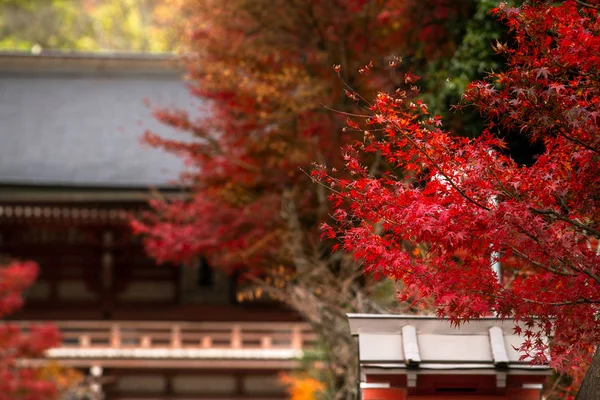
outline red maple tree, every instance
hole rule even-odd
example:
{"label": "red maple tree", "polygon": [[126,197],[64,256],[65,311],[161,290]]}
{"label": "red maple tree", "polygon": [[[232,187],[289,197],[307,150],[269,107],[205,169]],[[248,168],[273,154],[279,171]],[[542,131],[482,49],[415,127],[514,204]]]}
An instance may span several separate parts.
{"label": "red maple tree", "polygon": [[[330,253],[332,243],[319,242],[319,224],[328,216],[327,190],[312,184],[300,167],[308,170],[313,160],[327,161],[342,168],[343,162],[338,148],[352,139],[352,133],[342,131],[346,117],[331,112],[325,106],[351,113],[357,109],[354,101],[344,96],[344,87],[331,70],[331,64],[339,64],[345,81],[367,95],[374,95],[379,88],[392,90],[401,81],[399,71],[370,68],[369,61],[375,66],[394,62],[393,56],[415,45],[413,36],[404,35],[407,27],[418,25],[419,18],[409,18],[416,13],[432,17],[422,22],[421,27],[432,27],[426,37],[437,35],[435,45],[422,49],[433,57],[453,51],[458,39],[448,32],[442,20],[456,27],[472,12],[473,3],[450,0],[227,0],[187,0],[186,9],[191,33],[185,58],[191,93],[203,101],[208,111],[201,116],[181,110],[157,110],[156,115],[159,120],[187,134],[181,138],[165,138],[148,131],[145,141],[184,157],[190,167],[183,181],[190,189],[190,196],[180,200],[152,202],[152,212],[132,222],[134,229],[143,236],[147,251],[159,261],[186,262],[202,253],[216,267],[245,272],[252,269],[246,276],[261,285],[260,295],[281,299],[310,322],[328,349],[328,386],[334,398],[344,399],[353,397],[356,390],[354,364],[355,342],[346,329],[346,312],[377,312],[376,304],[368,296],[364,277],[350,256]],[[376,158],[370,161],[375,169],[381,164]]]}
{"label": "red maple tree", "polygon": [[[191,33],[185,58],[191,94],[209,103],[201,117],[181,110],[161,109],[154,114],[161,122],[191,134],[191,140],[166,138],[148,131],[144,137],[147,143],[178,154],[186,160],[190,168],[182,180],[193,188],[194,201],[168,202],[158,201],[151,203],[157,213],[133,224],[135,230],[145,235],[147,251],[159,261],[186,260],[200,253],[209,254],[216,265],[234,265],[260,263],[275,252],[282,237],[274,233],[283,221],[275,209],[280,208],[282,193],[295,190],[303,206],[302,214],[308,219],[326,215],[326,211],[298,167],[308,167],[313,160],[340,160],[338,149],[349,137],[341,131],[345,121],[322,105],[350,112],[356,106],[343,95],[344,88],[331,72],[331,64],[339,64],[346,82],[366,93],[375,93],[378,88],[394,88],[399,78],[393,71],[371,73],[368,79],[359,79],[359,69],[371,60],[377,65],[384,65],[397,53],[419,43],[405,43],[407,28],[416,26],[410,17],[436,11],[423,24],[424,36],[436,44],[432,58],[457,45],[444,28],[443,22],[459,20],[470,12],[471,3],[454,4],[452,0],[429,0],[425,2],[396,0],[272,1],[233,0],[226,3],[214,0],[188,0],[186,5]],[[368,73],[368,65],[360,71]]]}
{"label": "red maple tree", "polygon": [[[56,386],[53,382],[40,376],[40,370],[21,365],[22,360],[32,358],[42,358],[46,350],[59,342],[59,334],[56,328],[50,325],[31,326],[26,333],[13,324],[7,322],[0,325],[0,400],[13,400],[17,399],[30,400],[50,400],[58,397]],[[13,262],[0,268],[0,318],[7,316],[20,308],[23,303],[21,293],[32,285],[38,274],[38,266],[32,262]]]}
{"label": "red maple tree", "polygon": [[[363,118],[355,117],[348,127],[361,133],[364,139],[345,149],[343,154],[352,179],[339,178],[325,167],[317,167],[312,176],[331,187],[336,225],[323,225],[324,236],[339,239],[343,248],[362,260],[365,271],[404,281],[407,287],[433,300],[439,315],[449,316],[454,323],[496,313],[499,317],[514,317],[518,322],[514,330],[526,338],[521,351],[534,362],[548,362],[548,343],[543,337],[552,337],[549,354],[551,365],[560,371],[583,372],[600,340],[600,129],[600,0],[529,1],[517,9],[503,5],[493,11],[510,27],[515,43],[497,43],[494,49],[507,55],[507,68],[502,72],[491,72],[486,80],[470,83],[463,100],[487,117],[487,127],[477,139],[464,139],[443,130],[441,118],[429,114],[426,105],[399,90],[393,95],[380,93],[368,107]],[[532,147],[539,149],[528,163],[517,164],[505,139],[509,134],[526,137]],[[388,163],[388,172],[374,176],[361,162],[365,153],[381,154]],[[418,78],[409,74],[404,79],[415,93]],[[500,280],[491,267],[498,262],[505,266]]]}

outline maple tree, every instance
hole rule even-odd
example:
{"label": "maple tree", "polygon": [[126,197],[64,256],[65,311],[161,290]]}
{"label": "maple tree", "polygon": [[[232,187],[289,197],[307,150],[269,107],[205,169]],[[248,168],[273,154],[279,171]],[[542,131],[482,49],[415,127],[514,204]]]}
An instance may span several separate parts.
{"label": "maple tree", "polygon": [[288,387],[288,391],[290,396],[290,400],[315,400],[318,394],[324,390],[324,385],[318,380],[309,376],[297,376],[283,375],[279,378],[281,382]]}
{"label": "maple tree", "polygon": [[[50,400],[58,398],[58,393],[53,376],[49,376],[41,369],[19,365],[21,359],[42,358],[46,349],[59,344],[59,331],[53,326],[48,324],[29,327],[27,332],[22,332],[20,328],[8,322],[0,324],[0,400],[13,400],[17,399],[32,400]],[[33,284],[38,274],[38,266],[32,262],[13,262],[0,268],[0,318],[7,316],[21,307],[23,302],[21,293]]]}
{"label": "maple tree", "polygon": [[[400,89],[394,94],[379,93],[371,103],[365,104],[366,112],[349,120],[349,128],[360,133],[363,139],[346,147],[343,153],[351,179],[340,177],[322,165],[315,169],[313,177],[330,188],[336,225],[322,225],[324,237],[338,239],[342,247],[361,261],[365,271],[403,281],[409,289],[433,300],[439,315],[448,315],[454,324],[489,314],[516,318],[515,332],[524,335],[523,356],[535,363],[547,362],[559,371],[570,371],[577,383],[600,342],[600,173],[600,1],[559,1],[530,0],[517,8],[502,4],[492,12],[511,28],[512,43],[496,43],[494,49],[508,58],[503,72],[492,72],[483,80],[470,83],[464,95],[463,110],[470,105],[485,116],[488,124],[478,137],[470,139],[442,130],[442,118],[429,114],[426,104],[409,96],[418,91],[416,75],[406,74],[407,93]],[[506,139],[516,134],[529,139],[530,159],[518,163]],[[387,162],[387,173],[374,175],[362,161],[365,154],[380,154]],[[500,278],[491,267],[498,262],[504,267]],[[544,337],[552,337],[550,344]]]}
{"label": "maple tree", "polygon": [[[373,283],[364,278],[356,262],[349,256],[331,252],[332,242],[320,242],[319,222],[325,219],[330,211],[326,189],[312,184],[302,169],[308,170],[314,159],[343,167],[338,148],[352,139],[352,133],[342,131],[345,117],[331,112],[328,108],[350,112],[357,109],[354,101],[344,95],[344,86],[331,71],[331,64],[338,64],[345,81],[365,94],[373,94],[380,88],[393,89],[401,82],[401,73],[370,67],[395,63],[394,54],[412,52],[414,64],[452,53],[460,39],[460,25],[473,11],[473,2],[446,0],[409,1],[401,0],[228,0],[189,0],[184,6],[190,33],[185,58],[188,80],[192,94],[205,101],[206,110],[199,116],[182,110],[158,109],[155,114],[159,120],[191,135],[171,140],[147,132],[146,142],[180,155],[190,165],[182,180],[191,190],[190,198],[168,202],[160,199],[152,202],[153,212],[133,222],[133,230],[143,235],[147,251],[160,262],[186,262],[203,253],[212,265],[232,271],[243,271],[246,278],[259,285],[262,291],[247,294],[254,298],[261,293],[282,300],[306,319],[322,339],[327,369],[327,386],[333,398],[346,398],[355,392],[355,344],[347,329],[346,312],[380,312],[384,310],[372,297],[383,292],[382,283]],[[381,167],[381,159],[374,157],[368,160],[374,169]],[[425,28],[432,28],[420,38],[412,35]],[[415,38],[428,40],[421,46],[416,46]]]}

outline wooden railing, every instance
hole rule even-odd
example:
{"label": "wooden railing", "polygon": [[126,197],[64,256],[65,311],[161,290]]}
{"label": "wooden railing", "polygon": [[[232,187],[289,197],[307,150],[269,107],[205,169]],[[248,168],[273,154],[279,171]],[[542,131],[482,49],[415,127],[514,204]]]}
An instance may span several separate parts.
{"label": "wooden railing", "polygon": [[[315,336],[306,323],[252,323],[242,322],[238,323],[212,322],[144,322],[122,321],[57,321],[53,322],[62,332],[62,348],[156,348],[189,349],[293,349],[301,350],[314,347]],[[22,321],[16,323],[25,329],[31,323]]]}

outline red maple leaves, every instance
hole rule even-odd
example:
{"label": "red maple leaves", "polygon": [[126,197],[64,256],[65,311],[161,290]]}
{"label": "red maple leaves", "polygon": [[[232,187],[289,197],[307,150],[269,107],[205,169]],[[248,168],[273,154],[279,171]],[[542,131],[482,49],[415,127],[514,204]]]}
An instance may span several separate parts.
{"label": "red maple leaves", "polygon": [[[45,350],[57,344],[59,340],[59,335],[57,329],[50,325],[42,325],[29,327],[28,332],[22,332],[20,328],[10,323],[2,323],[0,327],[0,400],[13,400],[17,399],[30,400],[49,400],[57,397],[57,391],[54,383],[41,378],[37,369],[26,367],[20,364],[23,359],[43,357]],[[0,319],[22,307],[21,292],[30,287],[38,276],[38,266],[33,262],[13,263],[0,268]]]}
{"label": "red maple leaves", "polygon": [[[600,341],[599,311],[600,299],[600,126],[597,118],[600,106],[600,21],[597,1],[580,2],[570,0],[553,4],[535,0],[519,8],[501,7],[493,11],[510,26],[516,44],[495,46],[507,54],[507,68],[469,86],[464,99],[489,119],[487,128],[477,139],[462,139],[440,129],[440,119],[428,115],[426,106],[399,92],[392,96],[381,92],[369,107],[369,117],[361,123],[364,139],[345,149],[346,167],[353,179],[341,179],[331,176],[323,166],[312,175],[334,189],[331,198],[335,208],[336,227],[323,226],[325,237],[337,235],[344,249],[362,260],[366,271],[403,280],[408,288],[433,299],[440,315],[449,315],[454,323],[494,313],[502,317],[514,316],[527,340],[522,349],[533,362],[546,361],[548,344],[542,336],[552,336],[551,365],[563,371],[588,359]],[[528,137],[531,142],[543,145],[531,166],[518,165],[511,157],[502,134],[513,131]],[[388,173],[373,176],[361,163],[365,153],[379,153],[388,163]],[[497,261],[506,266],[501,283],[490,266]],[[425,249],[415,253],[415,246]],[[356,127],[356,119],[348,125]]]}

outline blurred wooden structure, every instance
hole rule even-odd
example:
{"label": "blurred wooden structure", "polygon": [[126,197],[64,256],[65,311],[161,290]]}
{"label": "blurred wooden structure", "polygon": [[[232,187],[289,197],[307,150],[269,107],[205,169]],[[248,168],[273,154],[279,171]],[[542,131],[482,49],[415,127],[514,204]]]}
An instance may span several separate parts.
{"label": "blurred wooden structure", "polygon": [[315,339],[294,313],[272,302],[239,303],[237,294],[242,290],[237,278],[213,269],[201,257],[190,266],[172,265],[159,267],[145,255],[140,240],[131,234],[127,218],[146,209],[151,189],[165,197],[185,196],[186,190],[174,183],[183,166],[179,158],[141,145],[138,140],[146,128],[167,135],[176,135],[155,121],[146,99],[158,106],[183,108],[201,115],[204,105],[191,99],[180,77],[177,61],[172,56],[134,54],[0,53],[0,248],[1,256],[34,260],[40,264],[40,278],[27,294],[27,305],[13,318],[19,323],[53,320],[65,333],[61,347],[49,351],[49,357],[78,368],[102,367],[106,399],[285,399],[277,374],[294,367],[303,350]]}

